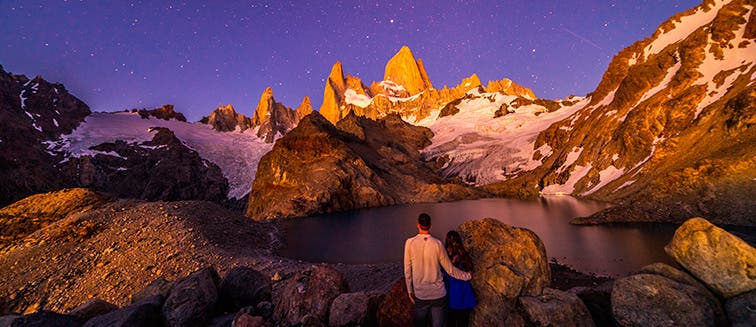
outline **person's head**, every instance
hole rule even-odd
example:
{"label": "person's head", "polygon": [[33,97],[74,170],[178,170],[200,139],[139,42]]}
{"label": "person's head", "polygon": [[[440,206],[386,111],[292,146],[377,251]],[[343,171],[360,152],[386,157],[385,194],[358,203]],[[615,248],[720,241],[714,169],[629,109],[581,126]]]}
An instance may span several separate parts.
{"label": "person's head", "polygon": [[445,243],[447,250],[451,248],[456,249],[463,249],[462,240],[460,235],[457,231],[453,230],[450,230],[447,234],[446,236]]}
{"label": "person's head", "polygon": [[421,231],[429,231],[431,227],[431,219],[429,215],[425,213],[421,213],[418,217],[417,224],[418,229]]}

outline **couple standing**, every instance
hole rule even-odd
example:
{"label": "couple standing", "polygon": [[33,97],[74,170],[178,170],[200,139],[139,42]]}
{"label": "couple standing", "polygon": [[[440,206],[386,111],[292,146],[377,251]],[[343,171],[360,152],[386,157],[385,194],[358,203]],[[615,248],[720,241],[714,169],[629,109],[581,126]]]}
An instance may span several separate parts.
{"label": "couple standing", "polygon": [[[430,216],[424,213],[419,215],[417,223],[418,235],[408,239],[405,244],[404,255],[404,272],[406,284],[410,299],[414,305],[412,313],[414,326],[426,326],[429,320],[433,326],[446,326],[447,320],[447,302],[449,309],[448,320],[450,326],[467,326],[470,310],[475,304],[475,299],[469,281],[471,277],[472,261],[462,245],[461,238],[456,231],[451,231],[447,234],[445,246],[437,239],[430,235],[431,221]],[[446,274],[440,271],[442,267]]]}

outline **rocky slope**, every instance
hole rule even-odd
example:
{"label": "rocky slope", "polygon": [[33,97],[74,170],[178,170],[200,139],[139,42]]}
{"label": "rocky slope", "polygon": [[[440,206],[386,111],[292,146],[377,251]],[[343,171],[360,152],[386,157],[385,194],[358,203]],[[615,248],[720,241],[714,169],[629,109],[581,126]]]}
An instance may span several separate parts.
{"label": "rocky slope", "polygon": [[419,149],[427,146],[432,135],[428,129],[410,125],[396,115],[387,116],[377,121],[353,115],[346,116],[335,126],[319,114],[313,113],[307,117],[292,131],[277,141],[272,150],[261,159],[249,199],[246,215],[257,220],[311,215],[315,214],[405,203],[443,201],[480,196],[481,193],[438,177],[420,158]]}

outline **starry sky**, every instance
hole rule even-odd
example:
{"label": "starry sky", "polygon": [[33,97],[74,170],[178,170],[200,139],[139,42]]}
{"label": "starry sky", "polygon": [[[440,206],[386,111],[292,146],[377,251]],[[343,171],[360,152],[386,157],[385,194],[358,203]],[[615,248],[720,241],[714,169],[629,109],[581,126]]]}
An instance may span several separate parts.
{"label": "starry sky", "polygon": [[276,100],[292,107],[298,106],[303,96],[310,96],[315,110],[321,105],[325,79],[336,60],[342,61],[345,73],[361,77],[365,84],[382,79],[385,64],[402,45],[409,46],[417,58],[422,58],[431,81],[437,87],[457,85],[462,78],[476,72],[483,82],[507,77],[533,90],[541,98],[563,98],[569,95],[585,95],[595,88],[613,56],[628,45],[651,35],[660,23],[675,14],[698,5],[700,0],[680,0],[442,1],[270,1],[62,1],[0,0],[0,62],[6,71],[31,76],[40,75],[49,81],[63,83],[69,91],[89,104],[93,111],[115,111],[130,108],[153,108],[169,102],[194,122],[220,105],[231,103],[241,113],[250,116],[265,86],[272,86]]}

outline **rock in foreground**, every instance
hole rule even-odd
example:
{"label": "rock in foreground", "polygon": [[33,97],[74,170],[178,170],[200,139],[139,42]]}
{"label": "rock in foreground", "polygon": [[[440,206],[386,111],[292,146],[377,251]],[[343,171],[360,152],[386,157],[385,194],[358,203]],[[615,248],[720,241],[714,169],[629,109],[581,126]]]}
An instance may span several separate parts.
{"label": "rock in foreground", "polygon": [[756,250],[751,246],[741,239],[714,225],[702,218],[692,218],[678,228],[672,240],[665,249],[668,254],[699,279],[720,295],[727,298],[756,289]]}
{"label": "rock in foreground", "polygon": [[536,234],[526,229],[510,226],[491,218],[472,221],[461,224],[460,229],[466,248],[471,254],[475,267],[471,281],[478,298],[478,304],[474,309],[471,316],[471,324],[475,326],[490,326],[513,323],[520,323],[523,319],[516,310],[516,301],[518,296],[539,296],[550,281],[550,272],[545,247]]}

